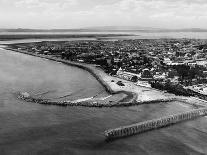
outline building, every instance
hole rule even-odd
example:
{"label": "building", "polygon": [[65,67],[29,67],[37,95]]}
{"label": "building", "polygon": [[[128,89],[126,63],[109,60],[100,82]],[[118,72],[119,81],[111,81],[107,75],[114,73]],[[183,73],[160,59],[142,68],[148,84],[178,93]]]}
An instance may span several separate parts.
{"label": "building", "polygon": [[147,81],[153,81],[154,79],[153,80],[153,76],[150,71],[150,70],[146,68],[146,69],[143,70],[141,76],[140,80]]}
{"label": "building", "polygon": [[140,77],[140,75],[139,74],[135,74],[130,72],[123,71],[121,68],[117,71],[117,76],[120,78],[131,81],[132,81],[136,82],[132,79],[139,79]]}

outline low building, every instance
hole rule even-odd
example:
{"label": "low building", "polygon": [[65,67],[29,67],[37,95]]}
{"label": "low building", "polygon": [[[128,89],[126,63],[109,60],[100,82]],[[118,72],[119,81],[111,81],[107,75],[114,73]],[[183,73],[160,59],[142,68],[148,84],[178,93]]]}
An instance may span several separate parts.
{"label": "low building", "polygon": [[153,81],[154,79],[152,74],[150,70],[146,68],[146,69],[143,70],[141,74],[140,80],[147,81]]}
{"label": "low building", "polygon": [[135,85],[145,87],[151,88],[151,83],[150,85],[148,81],[137,81],[135,84]]}
{"label": "low building", "polygon": [[129,72],[124,71],[120,68],[117,72],[117,76],[120,78],[127,80],[134,81],[133,78],[134,80],[136,76],[138,80],[140,77],[140,75],[138,74],[136,74]]}

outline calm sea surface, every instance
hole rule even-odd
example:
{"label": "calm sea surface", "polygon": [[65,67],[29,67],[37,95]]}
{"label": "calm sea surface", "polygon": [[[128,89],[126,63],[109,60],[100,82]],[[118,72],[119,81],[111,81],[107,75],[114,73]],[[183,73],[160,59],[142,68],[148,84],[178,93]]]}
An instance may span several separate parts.
{"label": "calm sea surface", "polygon": [[66,154],[86,154],[90,155],[97,154],[137,155],[154,154],[163,155],[170,154],[174,155],[197,154],[207,154],[207,122],[205,117],[175,125],[170,127],[148,132],[135,136],[111,142],[105,142],[105,138],[103,135],[104,130],[120,126],[125,125],[184,111],[192,109],[190,107],[176,102],[117,108],[98,108],[76,107],[68,107],[48,106],[25,102],[17,99],[15,94],[19,91],[35,94],[39,94],[45,92],[49,92],[41,96],[46,98],[59,97],[73,93],[69,99],[75,99],[89,97],[101,92],[103,96],[108,95],[100,84],[87,72],[83,70],[43,59],[9,51],[0,49],[0,155],[4,155],[45,154],[49,155]]}
{"label": "calm sea surface", "polygon": [[[126,34],[130,36],[104,37],[85,38],[87,37],[81,38],[68,38],[50,39],[29,39],[30,42],[37,42],[37,40],[41,41],[48,40],[54,41],[59,40],[69,40],[67,41],[74,40],[96,40],[97,38],[102,39],[110,39],[114,40],[121,39],[149,39],[168,38],[181,38],[200,39],[207,39],[207,32],[141,32],[137,31],[131,32],[112,32],[114,31],[108,32],[97,32],[93,31],[95,32],[59,32],[55,33],[47,32],[49,33],[43,32],[36,32],[38,33],[30,32],[7,32],[0,32],[0,35],[21,35],[23,34],[28,35],[32,35],[51,34],[59,34],[76,35],[99,34],[114,34],[121,35]],[[22,42],[28,42],[28,40],[22,40]],[[20,42],[16,40],[15,42]],[[0,43],[1,45],[1,40]]]}

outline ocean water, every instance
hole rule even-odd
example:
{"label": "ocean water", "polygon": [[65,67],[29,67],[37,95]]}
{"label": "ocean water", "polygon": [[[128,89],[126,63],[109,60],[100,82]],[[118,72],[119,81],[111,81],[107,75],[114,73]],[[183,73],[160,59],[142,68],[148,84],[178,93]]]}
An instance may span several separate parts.
{"label": "ocean water", "polygon": [[40,33],[26,32],[22,33],[18,32],[14,33],[8,32],[0,32],[0,36],[3,35],[21,35],[23,34],[28,35],[32,35],[53,34],[57,34],[62,35],[60,34],[66,35],[64,34],[71,35],[81,35],[94,34],[94,35],[98,34],[102,34],[104,35],[109,34],[124,35],[128,35],[126,36],[120,36],[98,37],[94,37],[86,38],[88,37],[74,38],[60,38],[54,39],[56,38],[37,39],[20,39],[5,41],[1,41],[0,39],[0,44],[4,44],[21,43],[33,42],[50,41],[65,41],[84,40],[92,40],[111,41],[123,40],[134,39],[151,39],[170,38],[175,38],[180,39],[184,38],[193,39],[207,39],[207,32],[135,32],[137,31],[131,32],[115,32],[111,31],[113,32],[61,32],[54,33],[38,32]]}
{"label": "ocean water", "polygon": [[52,39],[51,38],[47,39],[20,39],[5,41],[0,41],[0,45],[3,44],[8,44],[23,43],[35,42],[50,41],[68,41],[83,40],[96,40],[96,38],[86,38],[82,37],[84,38],[66,38]]}
{"label": "ocean water", "polygon": [[64,107],[40,105],[35,103],[29,103],[16,99],[16,92],[20,91],[35,94],[49,91],[49,93],[44,95],[45,98],[56,97],[69,93],[78,92],[69,97],[75,99],[92,96],[100,92],[104,95],[108,95],[100,84],[86,71],[51,61],[31,56],[0,49],[0,155],[16,155],[33,154],[50,155],[65,154],[90,155],[97,154],[138,155],[152,154],[163,155],[170,154],[174,155],[201,154],[207,154],[207,122],[205,117],[174,125],[169,127],[151,131],[134,136],[110,142],[105,142],[104,132],[105,130],[146,120],[160,117],[189,110],[193,108],[177,102],[144,105],[128,107],[112,108],[98,108],[76,107]]}

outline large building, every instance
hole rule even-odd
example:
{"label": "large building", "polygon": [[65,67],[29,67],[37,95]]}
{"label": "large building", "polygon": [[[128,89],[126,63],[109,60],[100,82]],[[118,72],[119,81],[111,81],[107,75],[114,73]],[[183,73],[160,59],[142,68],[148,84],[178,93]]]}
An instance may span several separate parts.
{"label": "large building", "polygon": [[141,75],[137,74],[136,74],[129,72],[124,71],[120,68],[117,72],[117,76],[120,78],[127,80],[128,80],[136,82],[137,81],[132,80],[135,79],[139,79]]}
{"label": "large building", "polygon": [[136,74],[129,72],[124,71],[120,68],[117,72],[117,76],[123,79],[128,80],[135,82],[139,81],[137,80],[146,81],[150,81],[154,80],[153,77],[153,76],[150,71],[149,69],[145,69],[141,72],[143,73],[137,74]]}

